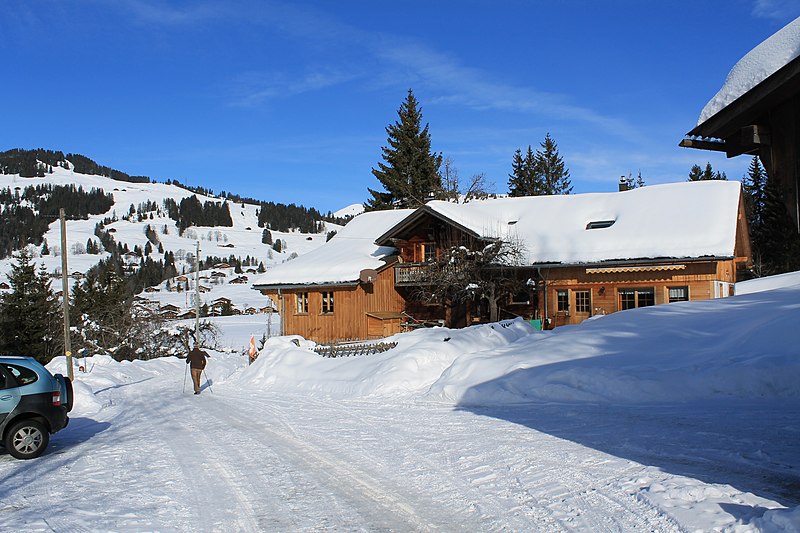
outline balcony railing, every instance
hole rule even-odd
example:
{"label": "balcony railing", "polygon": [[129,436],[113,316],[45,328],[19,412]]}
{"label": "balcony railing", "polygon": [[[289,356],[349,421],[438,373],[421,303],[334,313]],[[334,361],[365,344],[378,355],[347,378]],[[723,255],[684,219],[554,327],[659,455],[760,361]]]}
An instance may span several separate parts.
{"label": "balcony railing", "polygon": [[416,285],[431,284],[430,276],[431,265],[423,263],[401,263],[394,266],[395,278],[395,285]]}

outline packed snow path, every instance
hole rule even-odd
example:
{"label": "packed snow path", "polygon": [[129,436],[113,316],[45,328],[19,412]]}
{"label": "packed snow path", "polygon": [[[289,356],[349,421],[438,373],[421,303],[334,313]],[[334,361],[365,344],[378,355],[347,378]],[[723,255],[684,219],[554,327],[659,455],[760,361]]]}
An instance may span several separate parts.
{"label": "packed snow path", "polygon": [[624,471],[634,475],[643,467],[515,424],[440,405],[389,405],[367,402],[338,402],[236,391],[221,385],[198,396],[181,393],[181,379],[154,375],[145,381],[95,391],[106,407],[91,417],[75,417],[68,430],[54,436],[48,453],[38,460],[22,462],[0,454],[0,530],[48,531],[118,530],[198,531],[304,531],[326,529],[362,531],[516,530],[669,531],[678,529],[670,520],[616,481]]}
{"label": "packed snow path", "polygon": [[[730,413],[728,424],[737,429],[745,418],[762,420],[738,442],[726,443],[725,424],[707,424],[702,415],[665,430],[663,426],[683,415],[664,411],[542,404],[501,408],[456,408],[442,403],[398,400],[329,400],[298,393],[281,393],[242,388],[235,378],[195,395],[182,391],[183,361],[169,359],[118,365],[128,370],[111,380],[92,373],[93,394],[82,396],[98,403],[76,409],[70,427],[54,436],[47,454],[34,461],[19,461],[0,451],[0,530],[5,531],[506,531],[681,531],[694,522],[699,512],[690,502],[714,499],[736,501],[742,493],[729,485],[707,484],[722,481],[764,494],[771,492],[790,504],[798,486],[781,486],[782,481],[797,479],[764,469],[754,477],[753,468],[782,464],[783,457],[768,447],[796,414],[769,410],[762,413]],[[707,526],[728,515],[712,514],[700,522]],[[669,504],[666,508],[643,494],[649,490]],[[750,519],[751,507],[742,504],[742,520]],[[732,450],[753,450],[739,457]]]}

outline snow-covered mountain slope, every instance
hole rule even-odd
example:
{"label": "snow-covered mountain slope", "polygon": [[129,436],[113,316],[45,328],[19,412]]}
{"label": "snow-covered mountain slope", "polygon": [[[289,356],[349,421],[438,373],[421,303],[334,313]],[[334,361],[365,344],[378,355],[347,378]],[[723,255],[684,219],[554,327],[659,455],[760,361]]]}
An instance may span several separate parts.
{"label": "snow-covered mountain slope", "polygon": [[[67,220],[68,269],[71,273],[78,272],[83,273],[100,260],[109,257],[106,253],[97,255],[83,253],[88,240],[95,239],[95,226],[106,218],[117,218],[115,222],[105,225],[116,241],[132,250],[137,246],[143,249],[148,241],[144,231],[149,224],[156,232],[163,249],[175,253],[177,272],[191,272],[192,268],[186,260],[187,254],[194,254],[199,239],[201,260],[209,256],[227,258],[232,255],[243,260],[249,256],[256,266],[261,262],[268,268],[314,249],[325,243],[327,231],[339,229],[336,224],[327,224],[325,230],[317,234],[271,231],[273,242],[279,239],[286,245],[279,253],[270,245],[262,243],[263,228],[258,227],[257,205],[228,202],[233,227],[190,227],[181,236],[175,221],[167,216],[163,204],[165,199],[171,199],[178,203],[183,199],[195,195],[201,203],[224,201],[219,198],[201,195],[177,186],[160,183],[136,183],[117,181],[101,176],[80,174],[62,167],[53,167],[53,173],[42,177],[24,178],[17,175],[0,175],[0,188],[20,189],[43,184],[79,186],[88,191],[95,187],[113,195],[114,204],[108,212],[98,215],[90,215],[87,220]],[[36,264],[43,264],[48,272],[61,272],[61,234],[59,221],[54,219],[45,235],[51,254],[41,256],[38,249],[32,249]],[[129,210],[149,201],[157,203],[161,210],[152,217],[138,222],[135,216],[128,220],[121,219]],[[0,279],[5,280],[5,274],[9,272],[12,258],[0,261]],[[61,291],[61,278],[54,278],[52,286],[55,291]],[[163,254],[154,249],[151,257],[155,262],[163,258]],[[211,300],[220,296],[229,296],[218,293]],[[236,289],[232,295],[242,292]],[[235,302],[240,305],[247,302]]]}
{"label": "snow-covered mountain slope", "polygon": [[[72,424],[52,438],[50,451],[36,461],[20,462],[0,452],[0,530],[313,531],[319,530],[468,531],[798,531],[800,527],[800,455],[798,451],[800,404],[800,330],[800,286],[716,300],[677,303],[627,311],[550,332],[538,332],[519,320],[456,330],[433,328],[396,336],[397,347],[379,355],[328,359],[317,356],[303,339],[272,338],[249,367],[243,355],[213,351],[207,374],[212,383],[199,397],[181,393],[186,365],[176,358],[118,363],[102,355],[88,360],[91,373],[77,373],[77,398]],[[238,339],[255,326],[244,317],[222,317]],[[51,370],[64,372],[63,357],[50,363]]]}
{"label": "snow-covered mountain slope", "polygon": [[334,216],[341,218],[347,217],[351,217],[355,216],[364,212],[364,205],[358,203],[349,205],[333,213]]}

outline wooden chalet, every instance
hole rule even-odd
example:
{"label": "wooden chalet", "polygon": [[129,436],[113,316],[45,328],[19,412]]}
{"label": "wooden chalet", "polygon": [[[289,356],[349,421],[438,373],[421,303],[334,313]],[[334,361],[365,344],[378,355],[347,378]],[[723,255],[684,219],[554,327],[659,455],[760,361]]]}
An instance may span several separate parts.
{"label": "wooden chalet", "polygon": [[800,39],[800,17],[755,48],[735,65],[722,88],[703,110],[697,124],[679,144],[684,147],[723,152],[730,158],[741,155],[758,155],[767,173],[780,184],[787,210],[800,233]]}
{"label": "wooden chalet", "polygon": [[493,199],[460,204],[436,201],[427,204],[376,239],[378,244],[397,246],[400,260],[395,265],[395,285],[407,301],[405,312],[418,321],[427,323],[439,321],[453,328],[487,320],[486,306],[480,301],[444,309],[439,305],[427,305],[414,301],[418,286],[430,282],[425,270],[452,245],[478,250],[497,239],[517,243],[524,258],[521,263],[504,266],[507,275],[526,281],[524,288],[501,303],[501,318],[520,316],[550,327],[578,323],[594,315],[676,301],[710,299],[732,295],[738,271],[749,267],[750,247],[740,183],[734,182],[662,184],[623,192]]}
{"label": "wooden chalet", "polygon": [[400,332],[406,301],[396,289],[393,264],[398,258],[395,247],[375,245],[375,237],[413,212],[407,209],[364,213],[353,219],[326,244],[287,263],[276,266],[258,277],[253,286],[276,303],[281,319],[282,334],[297,334],[318,342],[333,342],[343,340],[378,338]]}
{"label": "wooden chalet", "polygon": [[253,286],[278,304],[284,334],[296,334],[318,342],[384,337],[420,324],[459,327],[489,320],[486,303],[480,300],[444,307],[439,303],[426,304],[417,297],[421,285],[431,282],[425,271],[449,248],[456,245],[478,250],[497,240],[518,243],[524,259],[515,265],[497,265],[524,282],[524,289],[500,302],[500,318],[521,317],[538,322],[547,328],[578,323],[592,316],[665,303],[731,296],[739,271],[748,267],[750,248],[741,187],[738,182],[714,181],[656,185],[622,192],[477,200],[464,205],[435,200],[418,209],[365,213],[355,218],[327,244],[287,264],[279,265],[262,275]]}

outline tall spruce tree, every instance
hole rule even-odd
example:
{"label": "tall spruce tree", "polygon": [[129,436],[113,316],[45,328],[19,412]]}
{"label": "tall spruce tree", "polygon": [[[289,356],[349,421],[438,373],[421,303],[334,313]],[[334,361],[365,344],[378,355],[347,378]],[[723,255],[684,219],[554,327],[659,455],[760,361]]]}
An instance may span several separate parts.
{"label": "tall spruce tree", "polygon": [[529,144],[524,157],[520,149],[516,150],[512,162],[512,172],[509,176],[509,196],[534,196],[544,194],[544,184],[539,173],[536,172],[537,158]]}
{"label": "tall spruce tree", "polygon": [[535,154],[529,144],[525,156],[519,148],[515,153],[512,162],[512,172],[509,176],[509,196],[529,196],[570,194],[572,189],[569,171],[558,151],[557,145],[548,132]]}
{"label": "tall spruce tree", "polygon": [[569,171],[566,167],[564,162],[558,151],[557,145],[548,132],[544,140],[541,144],[541,149],[536,151],[534,172],[536,177],[535,179],[541,183],[544,191],[542,194],[554,195],[565,194],[570,194],[573,188],[571,184]]}
{"label": "tall spruce tree", "polygon": [[62,350],[63,344],[62,326],[58,302],[50,287],[50,281],[43,266],[38,273],[26,247],[15,256],[16,264],[12,264],[8,279],[12,290],[0,297],[0,352],[12,355],[20,355],[31,356],[45,364]]}
{"label": "tall spruce tree", "polygon": [[410,88],[407,97],[398,110],[399,121],[386,127],[388,146],[382,147],[382,157],[384,161],[371,170],[385,191],[367,189],[372,196],[365,204],[365,209],[370,210],[390,209],[397,206],[404,207],[416,207],[424,204],[432,193],[436,199],[444,196],[439,171],[442,161],[442,155],[431,152],[431,142],[428,123],[423,128],[421,110]]}
{"label": "tall spruce tree", "polygon": [[765,197],[766,173],[760,162],[759,156],[754,156],[743,179],[743,190],[745,198],[745,204],[748,222],[752,239],[755,240],[756,236],[763,230]]}
{"label": "tall spruce tree", "polygon": [[762,260],[769,269],[763,274],[776,274],[788,272],[800,269],[800,236],[783,200],[783,192],[781,187],[773,176],[767,176],[764,190],[763,222],[757,237],[757,247],[761,255]]}
{"label": "tall spruce tree", "polygon": [[800,269],[800,237],[783,201],[781,189],[774,178],[768,176],[758,157],[754,156],[746,174],[743,178],[743,189],[747,216],[750,232],[753,261],[753,272],[757,277],[781,273]]}

